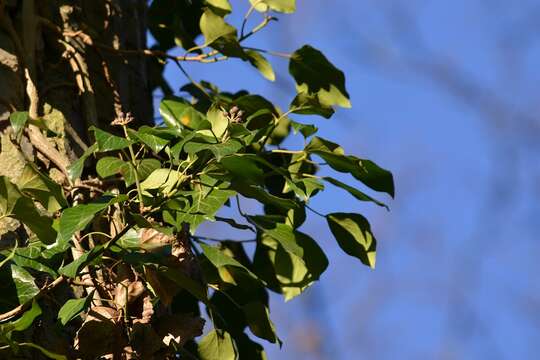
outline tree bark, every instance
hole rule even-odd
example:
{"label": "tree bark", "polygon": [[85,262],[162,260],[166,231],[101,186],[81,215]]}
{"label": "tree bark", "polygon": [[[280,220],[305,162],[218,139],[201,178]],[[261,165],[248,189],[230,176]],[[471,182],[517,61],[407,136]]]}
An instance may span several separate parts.
{"label": "tree bark", "polygon": [[97,43],[115,49],[142,49],[146,47],[146,0],[140,0],[1,0],[0,4],[2,23],[0,35],[0,120],[2,129],[7,126],[6,121],[11,111],[29,109],[33,102],[27,88],[28,80],[24,70],[28,69],[35,86],[39,100],[37,112],[47,120],[47,115],[57,110],[65,120],[64,129],[76,153],[80,155],[81,147],[74,139],[72,128],[87,145],[92,141],[87,129],[91,125],[107,128],[120,111],[131,112],[138,124],[151,124],[153,120],[152,97],[147,75],[147,58],[136,56],[124,57],[88,44],[78,34],[88,35]]}

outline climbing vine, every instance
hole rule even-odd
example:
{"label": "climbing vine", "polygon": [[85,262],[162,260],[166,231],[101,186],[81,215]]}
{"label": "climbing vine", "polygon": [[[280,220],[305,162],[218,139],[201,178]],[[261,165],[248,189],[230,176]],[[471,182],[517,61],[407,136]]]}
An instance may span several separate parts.
{"label": "climbing vine", "polygon": [[[318,50],[308,44],[289,54],[246,46],[244,42],[274,22],[278,14],[295,12],[295,0],[251,0],[242,22],[235,28],[226,18],[233,10],[229,0],[152,0],[148,6],[148,27],[156,42],[152,49],[115,47],[98,41],[91,27],[66,22],[65,8],[59,7],[60,16],[46,17],[27,0],[12,8],[1,1],[3,31],[12,38],[21,69],[16,70],[26,85],[23,109],[12,104],[2,138],[0,160],[14,171],[0,173],[0,221],[3,231],[0,240],[0,357],[5,358],[136,358],[265,359],[264,349],[255,338],[282,344],[270,317],[268,290],[291,300],[317,281],[330,264],[318,242],[300,229],[313,216],[323,216],[340,249],[369,267],[375,267],[376,241],[368,221],[362,214],[346,212],[324,214],[308,205],[327,186],[336,186],[356,200],[388,207],[367,192],[380,192],[395,196],[392,174],[371,161],[348,153],[338,144],[318,135],[317,127],[304,119],[331,118],[336,106],[351,107],[343,73]],[[84,101],[81,112],[90,132],[75,130],[58,110],[45,102],[36,83],[35,46],[10,21],[17,12],[55,39],[74,74],[74,85]],[[257,69],[268,81],[276,79],[269,57],[287,62],[297,90],[288,109],[282,110],[264,97],[247,91],[226,92],[209,82],[193,80],[183,65],[188,62],[211,63],[236,58]],[[166,93],[158,108],[163,124],[142,124],[124,103],[110,67],[110,58],[145,58],[158,72],[152,82]],[[112,114],[107,125],[98,116],[92,79],[85,56],[91,51],[99,55],[97,64],[110,91]],[[201,237],[198,230],[210,221],[222,222],[246,235],[239,240]],[[186,96],[177,96],[167,85],[160,72],[166,62],[174,63],[189,82],[181,89]],[[320,173],[321,168],[352,175],[350,184]],[[293,149],[282,147],[285,138],[302,136],[305,146]],[[259,211],[247,212],[245,202],[260,203]],[[170,55],[173,48],[185,49],[182,56]],[[233,215],[226,217],[220,210],[226,206]]]}

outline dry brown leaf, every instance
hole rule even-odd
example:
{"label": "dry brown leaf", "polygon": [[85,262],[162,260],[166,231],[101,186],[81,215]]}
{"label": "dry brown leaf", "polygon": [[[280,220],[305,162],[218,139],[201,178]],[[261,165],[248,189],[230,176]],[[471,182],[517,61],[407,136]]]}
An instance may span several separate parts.
{"label": "dry brown leaf", "polygon": [[141,248],[151,252],[158,251],[162,249],[167,246],[171,246],[175,241],[175,237],[171,235],[168,235],[157,230],[152,228],[143,228],[139,230],[140,244]]}
{"label": "dry brown leaf", "polygon": [[121,354],[127,343],[125,336],[123,335],[121,321],[121,313],[115,309],[104,306],[96,306],[91,308],[85,321],[78,331],[75,339],[74,348],[78,351],[81,358],[86,359],[92,359],[112,355]]}
{"label": "dry brown leaf", "polygon": [[146,280],[150,285],[165,306],[169,306],[172,302],[173,297],[179,292],[180,288],[172,281],[163,276],[162,277],[154,267],[145,266],[144,268]]}

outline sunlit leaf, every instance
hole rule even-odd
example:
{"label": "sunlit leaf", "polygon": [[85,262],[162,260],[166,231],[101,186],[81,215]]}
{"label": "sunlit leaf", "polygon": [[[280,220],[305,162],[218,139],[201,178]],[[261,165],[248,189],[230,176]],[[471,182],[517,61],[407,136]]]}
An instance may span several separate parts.
{"label": "sunlit leaf", "polygon": [[265,12],[269,10],[273,10],[278,12],[287,13],[293,13],[296,9],[296,0],[250,0],[253,6],[254,4],[257,11]]}
{"label": "sunlit leaf", "polygon": [[146,194],[150,195],[149,190],[158,189],[165,194],[171,193],[174,189],[176,187],[182,183],[184,176],[179,172],[175,170],[169,169],[155,169],[140,185],[141,191]]}
{"label": "sunlit leaf", "polygon": [[40,172],[36,167],[30,164],[27,164],[17,182],[17,186],[23,193],[28,194],[37,200],[51,213],[67,206],[67,202],[64,196],[62,188],[56,183],[48,177]]}
{"label": "sunlit leaf", "polygon": [[211,246],[205,244],[201,244],[201,248],[203,249],[204,254],[211,263],[217,268],[224,266],[231,266],[239,268],[243,270],[251,276],[256,279],[258,279],[256,275],[233,258],[229,256],[217,247]]}
{"label": "sunlit leaf", "polygon": [[78,299],[71,299],[66,302],[60,309],[58,313],[58,317],[63,325],[65,325],[71,320],[87,309],[90,305],[93,297],[93,291],[85,297]]}
{"label": "sunlit leaf", "polygon": [[223,143],[212,144],[195,142],[190,142],[185,145],[184,148],[185,151],[190,154],[197,153],[204,150],[208,150],[212,152],[218,162],[225,156],[237,153],[243,146],[241,142],[235,139],[230,139]]}
{"label": "sunlit leaf", "polygon": [[158,153],[169,143],[168,139],[158,136],[152,132],[152,128],[146,127],[141,127],[139,130],[135,131],[132,130],[129,132],[132,137],[147,145],[150,149],[156,153]]}
{"label": "sunlit leaf", "polygon": [[228,0],[205,0],[207,4],[208,4],[218,9],[226,12],[230,12],[232,9],[231,5]]}
{"label": "sunlit leaf", "polygon": [[201,31],[205,38],[205,45],[209,45],[218,39],[227,36],[235,36],[237,30],[232,26],[226,23],[223,17],[219,16],[209,9],[207,9],[201,17],[200,22],[200,27]]}
{"label": "sunlit leaf", "polygon": [[19,138],[28,120],[28,112],[14,112],[12,113],[11,113],[9,118],[10,122],[12,128],[16,138]]}
{"label": "sunlit leaf", "polygon": [[214,216],[221,207],[227,202],[230,197],[235,195],[236,191],[216,188],[211,188],[207,194],[202,191],[194,192],[192,205],[183,211],[176,212],[176,226],[180,227],[183,222],[190,223],[190,232],[194,233],[200,224],[201,224],[205,221],[214,221]]}
{"label": "sunlit leaf", "polygon": [[6,311],[18,305],[23,304],[35,297],[38,293],[39,289],[36,285],[34,279],[30,273],[22,267],[11,263],[5,266],[0,269],[0,292],[2,295],[0,298],[0,309]]}
{"label": "sunlit leaf", "polygon": [[323,105],[320,101],[317,95],[308,93],[304,91],[299,93],[298,93],[291,103],[289,107],[292,113],[296,114],[311,115],[319,115],[323,117],[328,119],[334,114],[334,110],[331,106]]}
{"label": "sunlit leaf", "polygon": [[159,110],[161,115],[163,116],[164,121],[170,128],[179,129],[187,128],[195,130],[206,129],[211,129],[212,127],[208,120],[199,112],[190,105],[184,102],[180,99],[166,99],[161,102]]}
{"label": "sunlit leaf", "polygon": [[327,215],[327,221],[332,232],[342,250],[349,255],[356,257],[371,268],[375,268],[376,256],[376,240],[371,231],[369,222],[360,214],[348,213],[333,213]]}
{"label": "sunlit leaf", "polygon": [[275,74],[273,69],[271,65],[265,57],[258,52],[250,50],[245,52],[248,58],[248,61],[267,79],[271,81],[275,81]]}
{"label": "sunlit leaf", "polygon": [[72,236],[78,231],[82,230],[95,218],[96,214],[105,209],[112,204],[124,200],[126,196],[114,197],[116,198],[105,197],[96,202],[85,204],[81,204],[64,210],[60,218],[58,236],[57,242],[66,243],[70,241]]}
{"label": "sunlit leaf", "polygon": [[308,45],[307,44],[293,53],[289,65],[289,70],[297,84],[298,93],[306,92],[310,96],[314,95],[318,98],[319,103],[326,107],[337,105],[347,108],[351,107],[349,99],[349,95],[345,87],[345,78],[343,72],[338,69],[331,63],[327,59],[320,51]]}
{"label": "sunlit leaf", "polygon": [[199,342],[198,349],[199,355],[201,360],[235,360],[237,357],[232,338],[231,338],[230,334],[222,330],[214,329],[209,333]]}
{"label": "sunlit leaf", "polygon": [[114,135],[98,128],[92,127],[91,130],[93,130],[97,145],[99,151],[103,152],[108,151],[119,150],[125,148],[129,146],[131,142],[125,138]]}

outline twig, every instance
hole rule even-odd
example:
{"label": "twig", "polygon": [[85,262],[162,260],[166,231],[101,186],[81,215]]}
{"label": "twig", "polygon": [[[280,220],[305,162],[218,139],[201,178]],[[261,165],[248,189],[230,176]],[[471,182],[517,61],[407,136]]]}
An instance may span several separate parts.
{"label": "twig", "polygon": [[95,47],[108,52],[114,55],[120,56],[124,55],[129,56],[148,56],[166,59],[182,61],[190,61],[210,63],[228,59],[226,56],[213,58],[212,57],[220,53],[217,51],[211,51],[211,52],[194,56],[175,56],[159,50],[141,49],[116,49],[95,41],[88,35],[81,31],[64,31],[58,26],[48,19],[41,17],[37,17],[40,23],[60,35],[66,37],[76,37],[82,40],[87,45]]}
{"label": "twig", "polygon": [[246,13],[243,20],[241,28],[240,37],[243,37],[244,35],[244,30],[247,23],[249,17],[253,12],[258,4],[262,3],[263,0],[258,0],[254,2],[253,1],[250,7]]}
{"label": "twig", "polygon": [[194,80],[187,72],[183,67],[178,60],[174,60],[175,64],[176,64],[187,79],[195,86],[200,90],[210,99],[212,99],[212,98],[205,88],[199,83]]}
{"label": "twig", "polygon": [[239,38],[239,42],[241,42],[245,40],[264,28],[265,27],[273,20],[277,20],[277,18],[270,16],[265,16],[265,17],[261,23],[256,26],[248,33],[244,35]]}

